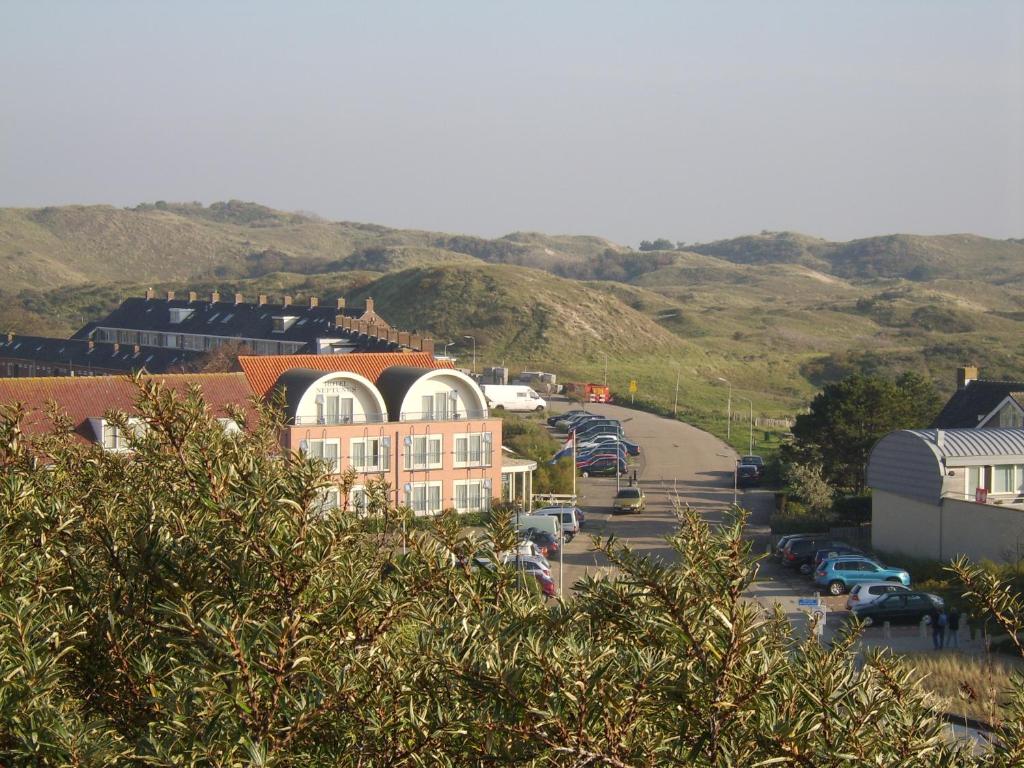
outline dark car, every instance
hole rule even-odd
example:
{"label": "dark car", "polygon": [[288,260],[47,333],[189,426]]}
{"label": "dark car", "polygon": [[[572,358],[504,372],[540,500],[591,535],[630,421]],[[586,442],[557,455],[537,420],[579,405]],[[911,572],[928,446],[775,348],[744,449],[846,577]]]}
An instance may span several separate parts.
{"label": "dark car", "polygon": [[610,434],[622,436],[624,435],[621,425],[617,424],[596,424],[588,425],[581,431],[575,432],[577,443],[585,442],[590,438],[597,435]]}
{"label": "dark car", "polygon": [[583,464],[578,464],[577,467],[583,477],[605,475],[615,476],[617,470],[619,475],[624,475],[627,470],[626,462],[621,459],[617,461],[613,455],[608,457],[595,458],[590,461]]}
{"label": "dark car", "polygon": [[761,475],[757,467],[753,465],[739,464],[736,470],[736,486],[741,488],[746,487],[752,487],[758,485],[760,481]]}
{"label": "dark car", "polygon": [[552,415],[547,418],[547,424],[552,427],[556,426],[557,422],[569,419],[583,414],[587,414],[587,411],[580,409],[576,409],[561,413]]}
{"label": "dark car", "polygon": [[821,539],[794,539],[788,542],[783,552],[781,560],[782,565],[798,569],[805,564],[810,565],[815,554],[821,549],[848,546],[845,542],[826,537]]}
{"label": "dark car", "polygon": [[920,623],[922,619],[930,614],[933,609],[941,609],[944,605],[942,598],[931,593],[908,591],[888,594],[864,606],[854,606],[851,611],[851,617],[859,619],[867,624],[881,624],[887,621],[893,624],[911,624]]}
{"label": "dark car", "polygon": [[616,426],[621,428],[621,423],[618,419],[599,418],[573,423],[569,429],[570,433],[575,433],[579,442],[580,436],[585,433],[589,432],[600,426]]}
{"label": "dark car", "polygon": [[822,539],[829,537],[827,533],[821,532],[819,533],[787,534],[782,536],[778,541],[775,548],[772,553],[773,558],[777,560],[781,560],[784,550],[789,542],[798,539],[813,539],[817,538]]}
{"label": "dark car", "polygon": [[764,460],[761,456],[755,455],[745,455],[745,456],[740,457],[738,464],[757,467],[758,479],[764,478],[765,466]]}

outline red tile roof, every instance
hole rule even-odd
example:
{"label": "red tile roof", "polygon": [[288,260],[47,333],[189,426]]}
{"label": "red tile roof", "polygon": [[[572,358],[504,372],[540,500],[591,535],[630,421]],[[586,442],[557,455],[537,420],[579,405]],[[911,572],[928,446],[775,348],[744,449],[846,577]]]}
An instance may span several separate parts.
{"label": "red tile roof", "polygon": [[398,352],[394,353],[356,353],[329,355],[298,355],[242,356],[238,358],[244,372],[254,392],[262,397],[266,396],[283,372],[292,368],[308,368],[325,372],[342,371],[358,373],[374,383],[385,369],[398,365],[435,369],[440,368],[454,368],[450,361],[436,360],[432,353],[416,352]]}
{"label": "red tile roof", "polygon": [[[48,433],[54,426],[46,414],[47,403],[54,402],[71,420],[77,433],[84,440],[93,441],[95,437],[88,419],[102,417],[107,410],[134,414],[138,391],[129,376],[96,376],[89,377],[0,378],[0,404],[22,403],[26,412],[22,425],[22,432],[28,436]],[[243,373],[210,373],[205,374],[173,374],[146,376],[142,379],[159,381],[169,389],[183,394],[194,384],[199,386],[204,399],[214,416],[226,416],[225,405],[239,405],[248,415],[252,415],[249,403],[254,394]]]}

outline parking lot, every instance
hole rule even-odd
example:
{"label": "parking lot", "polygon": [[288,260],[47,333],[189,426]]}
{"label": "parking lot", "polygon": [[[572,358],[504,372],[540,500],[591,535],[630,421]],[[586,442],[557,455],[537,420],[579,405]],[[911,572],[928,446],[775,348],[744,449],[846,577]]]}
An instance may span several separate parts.
{"label": "parking lot", "polygon": [[[647,509],[639,514],[611,515],[611,504],[616,491],[615,477],[577,478],[578,503],[588,516],[584,532],[564,548],[561,569],[557,557],[552,563],[552,574],[565,591],[586,574],[612,573],[606,560],[592,549],[591,535],[614,535],[637,551],[670,560],[674,554],[663,539],[677,526],[673,507],[677,500],[698,510],[709,521],[718,523],[734,501],[733,470],[737,456],[733,450],[716,437],[681,422],[614,405],[588,403],[587,410],[621,420],[627,438],[641,445],[640,456],[632,459],[629,475],[618,482],[628,486],[635,467],[638,484],[647,496]],[[807,626],[805,610],[798,600],[818,595],[813,582],[770,559],[762,560],[758,577],[747,594],[768,608],[778,603],[799,629]],[[772,491],[756,488],[737,491],[736,500],[751,513],[746,533],[755,552],[765,552],[772,540],[767,522],[775,500]],[[930,637],[923,636],[917,627],[893,627],[888,638],[879,627],[867,630],[863,639],[867,645],[882,644],[903,651],[925,650],[931,647]],[[846,596],[821,596],[828,610],[824,640],[830,640],[845,615]],[[554,400],[551,412],[569,409],[568,402]],[[970,641],[964,631],[961,644],[969,650],[982,641]]]}

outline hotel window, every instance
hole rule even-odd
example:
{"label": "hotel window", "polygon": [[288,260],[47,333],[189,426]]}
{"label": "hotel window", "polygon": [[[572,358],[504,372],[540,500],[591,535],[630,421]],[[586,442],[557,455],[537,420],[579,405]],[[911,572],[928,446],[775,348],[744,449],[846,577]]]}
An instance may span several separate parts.
{"label": "hotel window", "polygon": [[354,403],[353,398],[334,395],[322,395],[317,398],[317,413],[318,423],[325,424],[351,423],[353,419],[353,413]]}
{"label": "hotel window", "polygon": [[473,433],[455,436],[455,453],[454,466],[458,467],[479,466],[491,466],[491,433]]}
{"label": "hotel window", "polygon": [[990,487],[987,476],[987,467],[983,466],[972,466],[967,468],[967,481],[966,494],[970,497],[974,496],[978,488],[983,488],[987,489]]}
{"label": "hotel window", "polygon": [[122,450],[125,446],[125,442],[120,430],[116,425],[106,420],[103,420],[102,427],[102,444],[104,449],[113,451]]}
{"label": "hotel window", "polygon": [[331,472],[337,472],[339,467],[339,440],[308,440],[307,445],[306,452],[309,457],[315,459],[325,461],[328,465]]}
{"label": "hotel window", "polygon": [[338,509],[339,505],[339,492],[337,488],[332,487],[325,490],[320,498],[317,511],[322,515],[331,511]]}
{"label": "hotel window", "polygon": [[390,467],[390,439],[386,437],[353,439],[350,444],[351,466],[358,471],[365,472],[379,472],[388,471]]}
{"label": "hotel window", "polygon": [[405,460],[405,470],[439,469],[443,466],[442,457],[443,441],[441,436],[413,436],[406,439]]}
{"label": "hotel window", "polygon": [[993,467],[993,484],[992,491],[996,494],[1003,494],[1014,493],[1018,490],[1015,481],[1015,465],[997,465]]}
{"label": "hotel window", "polygon": [[406,494],[406,503],[417,515],[436,514],[442,511],[441,488],[441,482],[408,484]]}
{"label": "hotel window", "polygon": [[486,508],[487,496],[484,481],[480,480],[472,481],[456,481],[454,485],[456,511],[461,513],[481,511]]}

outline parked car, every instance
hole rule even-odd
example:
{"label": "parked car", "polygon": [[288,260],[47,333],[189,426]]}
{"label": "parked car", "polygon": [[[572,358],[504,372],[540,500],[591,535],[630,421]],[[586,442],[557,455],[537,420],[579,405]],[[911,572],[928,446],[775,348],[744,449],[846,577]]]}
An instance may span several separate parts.
{"label": "parked car", "polygon": [[573,415],[560,419],[555,422],[555,428],[567,431],[571,429],[573,425],[581,424],[588,421],[602,419],[601,415],[589,412],[580,412]]}
{"label": "parked car", "polygon": [[575,432],[578,443],[585,442],[595,436],[607,434],[625,436],[621,425],[607,424],[598,424],[585,425],[584,431]]}
{"label": "parked car", "polygon": [[736,469],[736,486],[742,488],[755,486],[759,484],[761,475],[757,467],[753,465],[739,464]]}
{"label": "parked car", "polygon": [[910,575],[906,570],[888,567],[863,556],[841,556],[837,558],[823,561],[815,572],[815,583],[826,588],[831,595],[844,594],[854,583],[886,581],[894,582],[910,587]]}
{"label": "parked car", "polygon": [[817,551],[823,548],[846,546],[845,542],[825,537],[823,538],[795,538],[790,540],[783,551],[781,564],[786,567],[799,568],[802,564],[809,563]]}
{"label": "parked car", "polygon": [[515,553],[507,553],[503,558],[503,564],[518,567],[525,572],[530,573],[541,573],[547,576],[550,576],[551,571],[549,562],[544,558],[538,558],[522,555],[516,556]]}
{"label": "parked car", "polygon": [[570,427],[569,432],[576,435],[577,443],[581,442],[584,434],[588,433],[600,426],[614,426],[619,427],[621,432],[621,423],[618,419],[598,418],[573,423]]}
{"label": "parked car", "polygon": [[822,562],[829,559],[834,559],[841,556],[848,556],[853,555],[866,556],[863,550],[850,546],[845,545],[841,546],[831,547],[817,550],[811,561],[799,568],[799,572],[803,575],[811,575],[815,573]]}
{"label": "parked car", "polygon": [[492,384],[479,385],[484,394],[489,408],[496,410],[521,411],[543,411],[547,405],[546,401],[535,391],[530,386],[513,384],[508,385]]}
{"label": "parked car", "polygon": [[534,573],[535,576],[540,586],[542,593],[545,597],[545,599],[554,598],[557,594],[557,588],[555,582],[550,577],[540,573]]}
{"label": "parked car", "polygon": [[584,447],[599,446],[608,443],[618,443],[626,449],[627,453],[631,456],[638,456],[640,452],[640,446],[636,443],[630,441],[623,437],[612,434],[604,434],[592,437],[586,442],[582,444]]}
{"label": "parked car", "polygon": [[893,592],[863,606],[855,606],[849,615],[867,624],[881,624],[887,621],[893,624],[918,624],[936,608],[940,609],[944,607],[944,602],[941,597],[930,593],[911,591],[905,592]]}
{"label": "parked car", "polygon": [[759,480],[763,478],[765,470],[765,465],[764,460],[761,456],[755,455],[746,455],[740,457],[738,464],[742,465],[753,466],[757,468],[758,478]]}
{"label": "parked car", "polygon": [[906,592],[910,590],[899,583],[887,582],[865,582],[855,584],[851,587],[846,604],[847,610],[852,610],[854,606],[866,606],[883,596],[895,592]]}
{"label": "parked car", "polygon": [[538,515],[547,515],[557,517],[560,521],[562,527],[562,531],[566,541],[571,541],[580,530],[580,524],[577,516],[575,507],[546,507],[534,511],[533,514]]}
{"label": "parked car", "polygon": [[615,457],[601,457],[582,464],[576,465],[582,477],[607,475],[614,476],[617,471],[620,475],[624,475],[628,469],[625,460],[616,460]]}
{"label": "parked car", "polygon": [[542,555],[546,558],[550,558],[557,554],[559,547],[557,538],[551,533],[534,528],[527,528],[520,533],[521,537],[532,542],[537,545]]}
{"label": "parked car", "polygon": [[624,512],[641,512],[645,510],[646,504],[646,499],[643,490],[637,487],[626,487],[619,490],[613,500],[612,509],[613,513]]}
{"label": "parked car", "polygon": [[776,544],[776,547],[772,554],[773,558],[777,560],[781,560],[785,548],[789,541],[800,539],[812,539],[819,538],[823,539],[828,537],[828,533],[820,533],[788,534],[781,537]]}
{"label": "parked car", "polygon": [[558,422],[567,420],[580,415],[590,413],[581,409],[576,409],[549,416],[546,421],[549,427],[553,427],[557,426]]}

